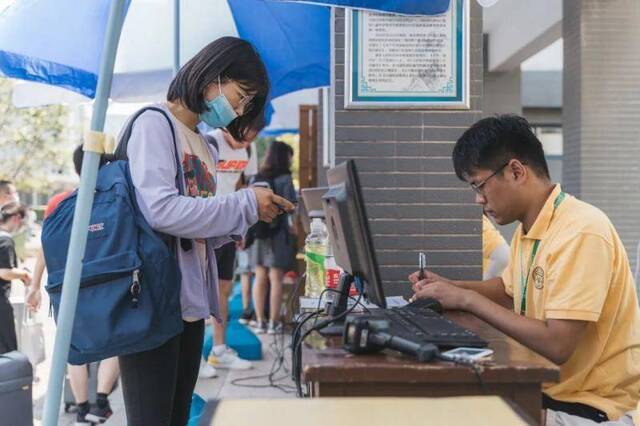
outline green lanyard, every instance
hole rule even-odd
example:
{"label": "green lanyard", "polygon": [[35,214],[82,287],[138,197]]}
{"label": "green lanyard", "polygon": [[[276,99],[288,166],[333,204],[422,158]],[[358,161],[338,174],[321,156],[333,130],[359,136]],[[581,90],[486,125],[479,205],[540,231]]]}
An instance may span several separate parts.
{"label": "green lanyard", "polygon": [[[520,271],[521,279],[521,307],[520,314],[525,316],[526,312],[526,295],[529,277],[530,276],[531,268],[534,262],[541,240],[535,240],[532,251],[526,277],[523,274],[524,267],[523,266],[522,251],[522,247],[520,247],[520,259],[521,267]],[[565,192],[560,192],[554,201],[554,214],[555,211],[565,198]]]}

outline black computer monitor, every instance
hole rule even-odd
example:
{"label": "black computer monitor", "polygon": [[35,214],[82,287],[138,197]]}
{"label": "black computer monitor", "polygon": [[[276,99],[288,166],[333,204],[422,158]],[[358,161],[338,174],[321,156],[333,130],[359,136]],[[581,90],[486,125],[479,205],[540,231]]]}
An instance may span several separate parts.
{"label": "black computer monitor", "polygon": [[[358,290],[366,299],[382,308],[386,308],[386,302],[375,253],[362,193],[354,160],[349,160],[327,171],[329,189],[323,197],[323,205],[325,213],[325,219],[336,262],[350,277],[357,277],[361,285]],[[348,277],[342,277],[340,291],[343,298],[343,304],[338,311],[333,309],[332,315],[338,314],[340,310],[346,308],[346,303],[349,287]],[[338,304],[334,298],[334,308]]]}

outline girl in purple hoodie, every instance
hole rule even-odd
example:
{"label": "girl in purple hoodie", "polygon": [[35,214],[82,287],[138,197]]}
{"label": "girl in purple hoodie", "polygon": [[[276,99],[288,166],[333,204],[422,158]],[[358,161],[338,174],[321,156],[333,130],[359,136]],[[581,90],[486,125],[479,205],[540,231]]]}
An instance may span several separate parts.
{"label": "girl in purple hoodie", "polygon": [[[258,220],[271,221],[284,211],[291,211],[295,206],[265,188],[250,188],[222,196],[216,196],[215,166],[218,156],[198,131],[197,125],[202,121],[214,128],[227,128],[240,141],[263,117],[269,86],[266,70],[258,54],[250,43],[234,37],[223,37],[209,44],[181,68],[170,85],[166,102],[155,105],[165,111],[171,119],[171,124],[159,111],[145,111],[134,122],[127,149],[131,173],[138,203],[145,218],[156,231],[189,240],[191,244],[175,244],[181,275],[181,301],[184,331],[159,347],[148,351],[119,357],[128,425],[185,425],[188,420],[191,397],[197,378],[203,343],[204,319],[212,315],[219,321],[217,269],[214,249],[232,240],[242,238],[250,226]],[[182,170],[176,170],[171,126],[175,129],[177,148]],[[179,195],[175,180],[178,173],[188,194]]]}

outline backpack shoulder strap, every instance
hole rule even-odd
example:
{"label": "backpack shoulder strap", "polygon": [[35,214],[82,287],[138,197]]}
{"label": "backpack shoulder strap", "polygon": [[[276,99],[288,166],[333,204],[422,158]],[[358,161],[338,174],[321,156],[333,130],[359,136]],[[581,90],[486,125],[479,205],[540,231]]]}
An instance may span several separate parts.
{"label": "backpack shoulder strap", "polygon": [[147,111],[155,111],[163,115],[167,121],[171,130],[174,148],[174,156],[178,171],[180,168],[180,164],[179,155],[177,147],[176,135],[172,120],[164,110],[160,108],[152,106],[141,108],[136,112],[128,123],[125,129],[114,153],[114,158],[117,160],[128,160],[127,152],[128,144],[133,129],[133,125],[140,115]]}
{"label": "backpack shoulder strap", "polygon": [[[184,183],[180,176],[182,168],[177,145],[176,134],[171,118],[168,115],[163,109],[157,107],[149,106],[141,109],[135,113],[128,123],[120,139],[116,150],[113,155],[115,160],[123,160],[128,161],[127,151],[128,143],[132,133],[133,125],[136,119],[145,112],[150,110],[161,113],[167,121],[171,130],[174,149],[174,159],[176,167],[176,186],[180,195],[185,195],[186,191],[184,187]],[[191,249],[192,245],[190,240],[184,238],[180,238],[180,243],[183,250],[187,251]]]}

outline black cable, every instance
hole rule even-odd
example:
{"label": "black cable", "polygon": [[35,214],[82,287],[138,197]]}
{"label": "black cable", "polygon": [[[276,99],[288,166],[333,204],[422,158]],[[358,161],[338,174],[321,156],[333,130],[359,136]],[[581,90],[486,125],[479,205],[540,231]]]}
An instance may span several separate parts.
{"label": "black cable", "polygon": [[[325,288],[320,294],[317,305],[316,312],[324,310],[320,308],[322,298],[326,292],[332,292],[342,296],[343,293],[338,290],[331,288]],[[354,302],[353,308],[358,305],[362,306],[366,313],[370,313],[370,311],[361,301],[361,296],[357,300],[354,296],[347,295],[346,297]],[[326,302],[330,304],[332,302]],[[317,322],[318,317],[316,317]],[[315,321],[314,324],[315,326]]]}
{"label": "black cable", "polygon": [[[301,378],[301,346],[307,336],[312,332],[323,328],[330,324],[343,318],[350,314],[360,301],[363,295],[359,294],[357,302],[345,311],[335,317],[324,320],[316,324],[307,330],[293,346],[292,359],[293,365],[292,369],[293,369],[294,380],[296,384],[297,395],[300,397],[304,396],[302,391]],[[304,320],[307,321],[311,316]],[[359,279],[356,276],[355,279]]]}
{"label": "black cable", "polygon": [[299,364],[301,361],[299,353],[294,350],[298,347],[298,343],[300,339],[300,333],[304,326],[309,320],[318,316],[323,312],[317,311],[315,312],[311,312],[308,316],[298,323],[292,334],[291,348],[292,350],[292,380],[296,381],[298,376]]}
{"label": "black cable", "polygon": [[[361,299],[360,294],[358,298],[352,297],[354,296],[347,295],[347,298],[353,301],[355,305],[359,305],[362,306],[366,313],[371,313],[371,312],[364,303],[361,302]],[[322,292],[326,291],[333,292],[338,294],[342,294],[341,292],[335,289],[329,288],[326,289]]]}
{"label": "black cable", "polygon": [[[286,363],[284,337],[284,329],[275,336],[271,346],[274,350],[276,357],[269,375],[269,381],[272,386],[288,393],[295,392],[295,388],[293,386],[276,384],[276,382],[288,377],[288,369]],[[277,378],[275,376],[282,368],[285,374],[284,376]]]}
{"label": "black cable", "polygon": [[[347,294],[346,296],[355,302],[352,306],[342,314],[323,322],[318,326],[317,321],[324,310],[320,308],[325,292],[333,292],[341,295],[343,293],[335,289],[331,289],[327,288],[320,293],[318,300],[318,304],[315,312],[311,312],[306,318],[298,321],[293,331],[291,344],[292,352],[292,379],[296,382],[296,386],[299,395],[302,393],[300,381],[301,365],[301,353],[299,350],[301,343],[311,332],[342,318],[352,311],[357,305],[361,305],[369,313],[369,309],[361,302],[362,295],[360,294],[357,299]],[[306,323],[313,318],[315,323],[301,338],[300,333]]]}
{"label": "black cable", "polygon": [[[285,307],[289,310],[286,312],[291,312],[292,314],[292,320],[293,318],[293,302],[295,299],[295,295],[297,294],[301,284],[306,277],[306,272],[299,277],[293,290],[289,295],[287,300],[285,303]],[[285,317],[286,319],[286,314]]]}
{"label": "black cable", "polygon": [[[295,392],[295,388],[289,385],[276,383],[288,377],[288,370],[286,364],[284,337],[284,330],[274,335],[274,339],[269,348],[274,352],[275,357],[270,370],[267,374],[238,378],[231,381],[231,384],[239,387],[258,388],[267,388],[272,387],[287,393],[291,393]],[[252,380],[261,380],[266,378],[268,382],[267,384],[261,384],[251,383],[245,384],[240,382]],[[285,375],[281,377],[275,377],[284,368]]]}
{"label": "black cable", "polygon": [[[279,346],[278,341],[278,335],[274,336],[274,340],[271,344],[270,347],[276,355],[275,361],[271,364],[271,369],[269,373],[255,376],[245,377],[240,377],[231,381],[231,385],[250,388],[274,388],[286,393],[291,393],[295,392],[295,388],[293,386],[277,383],[280,381],[288,378],[288,370],[286,366],[284,350],[284,333],[279,333],[281,342]],[[245,384],[240,382],[251,380],[261,380],[263,379],[267,379],[268,384],[261,384],[251,383]],[[283,368],[285,373],[282,377],[276,377],[276,376]]]}
{"label": "black cable", "polygon": [[[288,377],[288,369],[286,363],[284,337],[284,326],[282,331],[276,334],[273,341],[269,347],[273,352],[275,357],[270,370],[267,374],[238,378],[231,381],[232,385],[251,388],[267,388],[272,387],[280,390],[286,393],[290,393],[295,392],[295,388],[292,386],[276,383]],[[298,278],[295,286],[285,302],[285,306],[289,312],[293,312],[293,301],[306,275],[306,272]],[[266,378],[269,384],[259,384],[251,383],[245,384],[240,382],[252,380],[261,380]],[[280,371],[284,369],[285,375],[281,377],[275,377]],[[286,317],[287,311],[284,312]]]}
{"label": "black cable", "polygon": [[[296,382],[299,375],[298,371],[301,360],[300,354],[293,349],[298,346],[298,342],[300,337],[300,332],[305,324],[312,318],[316,319],[321,315],[323,311],[320,307],[320,302],[324,293],[324,290],[320,295],[317,308],[315,312],[310,312],[308,316],[300,321],[297,322],[296,326],[293,331],[292,336],[291,346],[292,350],[292,365],[291,378]],[[298,383],[296,388],[299,388]],[[302,392],[300,389],[298,393]],[[315,326],[315,319],[314,324]]]}

